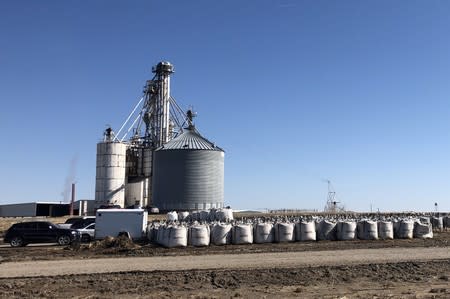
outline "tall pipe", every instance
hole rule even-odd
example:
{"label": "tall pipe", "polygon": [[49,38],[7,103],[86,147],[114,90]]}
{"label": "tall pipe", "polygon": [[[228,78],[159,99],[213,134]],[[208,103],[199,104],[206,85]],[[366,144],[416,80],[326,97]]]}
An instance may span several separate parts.
{"label": "tall pipe", "polygon": [[72,188],[70,208],[70,216],[73,216],[73,209],[74,211],[73,207],[75,199],[75,183],[72,183]]}

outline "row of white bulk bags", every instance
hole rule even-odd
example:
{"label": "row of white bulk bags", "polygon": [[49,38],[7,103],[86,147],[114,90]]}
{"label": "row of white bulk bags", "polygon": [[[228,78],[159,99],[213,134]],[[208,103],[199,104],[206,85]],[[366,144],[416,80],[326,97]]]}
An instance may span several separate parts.
{"label": "row of white bulk bags", "polygon": [[358,234],[358,238],[362,240],[377,240],[378,238],[378,229],[377,222],[375,221],[368,220],[358,221],[357,228]]}
{"label": "row of white bulk bags", "polygon": [[294,232],[294,227],[295,227],[294,223],[276,223],[275,226],[275,235],[274,233],[275,238],[275,242],[290,242],[295,241]]}
{"label": "row of white bulk bags", "polygon": [[393,223],[390,221],[379,221],[377,222],[378,230],[378,235],[379,239],[385,240],[394,238],[394,234]]}
{"label": "row of white bulk bags", "polygon": [[218,223],[211,226],[211,240],[210,242],[215,245],[224,245],[231,244],[231,240],[232,234],[231,232],[232,228],[231,224],[225,223]]}
{"label": "row of white bulk bags", "polygon": [[301,221],[303,222],[296,223],[295,226],[295,240],[298,241],[315,241],[316,239],[316,226],[314,221],[305,222]]}
{"label": "row of white bulk bags", "polygon": [[208,246],[210,243],[210,227],[207,225],[194,225],[189,227],[188,240],[190,245],[197,247]]}
{"label": "row of white bulk bags", "polygon": [[352,221],[341,221],[337,223],[337,236],[338,240],[342,240],[345,241],[350,240],[354,240],[356,237],[356,226],[357,228],[356,222]]}
{"label": "row of white bulk bags", "polygon": [[179,247],[186,247],[188,242],[188,237],[187,228],[183,226],[160,226],[158,229],[156,242],[161,245],[168,248]]}
{"label": "row of white bulk bags", "polygon": [[250,224],[237,224],[233,226],[232,231],[232,243],[236,245],[243,244],[252,244],[253,242],[253,238],[252,225]]}
{"label": "row of white bulk bags", "polygon": [[414,227],[413,236],[416,238],[422,238],[424,239],[429,238],[433,238],[433,233],[432,226],[433,225],[429,224],[422,223],[418,221],[414,223]]}
{"label": "row of white bulk bags", "polygon": [[317,239],[320,240],[336,240],[336,223],[331,221],[325,220],[325,219],[321,221],[320,221],[317,226]]}
{"label": "row of white bulk bags", "polygon": [[257,223],[254,227],[254,242],[258,244],[267,243],[272,243],[274,240],[274,227],[272,223]]}

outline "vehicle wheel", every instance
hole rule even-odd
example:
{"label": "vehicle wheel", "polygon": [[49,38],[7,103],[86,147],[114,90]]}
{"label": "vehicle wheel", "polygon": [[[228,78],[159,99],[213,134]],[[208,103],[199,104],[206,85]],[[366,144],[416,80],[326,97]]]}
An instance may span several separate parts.
{"label": "vehicle wheel", "polygon": [[60,236],[59,236],[57,240],[58,244],[62,246],[67,245],[69,245],[71,241],[71,240],[70,236],[66,235],[62,235]]}
{"label": "vehicle wheel", "polygon": [[25,246],[25,243],[22,237],[16,236],[18,237],[13,237],[10,242],[11,247],[20,247]]}
{"label": "vehicle wheel", "polygon": [[91,240],[91,239],[90,235],[87,234],[83,234],[81,238],[81,241],[84,242],[90,242]]}

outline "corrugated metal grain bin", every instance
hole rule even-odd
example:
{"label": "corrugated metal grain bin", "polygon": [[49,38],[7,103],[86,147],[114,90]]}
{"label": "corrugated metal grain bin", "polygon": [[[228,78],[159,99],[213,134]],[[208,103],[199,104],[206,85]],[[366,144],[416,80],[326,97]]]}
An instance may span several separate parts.
{"label": "corrugated metal grain bin", "polygon": [[176,210],[202,210],[223,207],[224,197],[224,152],[223,150],[204,138],[191,126],[180,135],[159,148],[154,152],[153,179],[153,204],[163,211]]}

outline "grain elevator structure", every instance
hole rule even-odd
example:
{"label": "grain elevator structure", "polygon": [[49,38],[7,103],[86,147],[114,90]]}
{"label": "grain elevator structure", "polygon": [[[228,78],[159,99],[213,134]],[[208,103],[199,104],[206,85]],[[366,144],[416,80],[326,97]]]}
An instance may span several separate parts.
{"label": "grain elevator structure", "polygon": [[158,207],[160,211],[179,210],[189,211],[223,207],[224,197],[224,151],[213,143],[202,137],[194,125],[193,120],[194,114],[192,110],[183,111],[170,93],[170,77],[174,72],[174,66],[168,62],[161,62],[152,68],[154,77],[146,82],[143,95],[116,134],[111,128],[105,130],[103,140],[97,144],[96,178],[95,197],[96,207],[119,206],[123,208],[138,207]]}

